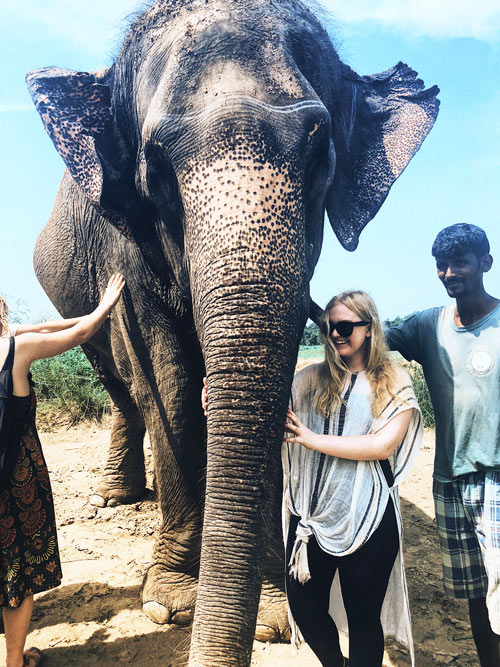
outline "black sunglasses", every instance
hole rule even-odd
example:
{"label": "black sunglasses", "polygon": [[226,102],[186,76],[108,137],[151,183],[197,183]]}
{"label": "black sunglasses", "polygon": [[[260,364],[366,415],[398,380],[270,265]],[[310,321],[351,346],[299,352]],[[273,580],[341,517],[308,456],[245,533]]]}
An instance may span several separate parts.
{"label": "black sunglasses", "polygon": [[372,323],[365,321],[354,322],[350,321],[340,321],[336,323],[329,320],[329,333],[331,334],[335,329],[339,335],[343,337],[349,337],[353,333],[354,327],[361,326],[366,326]]}

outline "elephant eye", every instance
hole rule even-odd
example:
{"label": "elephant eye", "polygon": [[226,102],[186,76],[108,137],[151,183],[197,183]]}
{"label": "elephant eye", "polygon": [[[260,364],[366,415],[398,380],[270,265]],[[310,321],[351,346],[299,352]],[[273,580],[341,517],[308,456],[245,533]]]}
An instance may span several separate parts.
{"label": "elephant eye", "polygon": [[160,145],[150,142],[144,146],[144,155],[147,195],[151,202],[157,208],[159,212],[164,214],[168,211],[170,217],[174,212],[176,217],[183,218],[181,199],[176,174],[166,150]]}
{"label": "elephant eye", "polygon": [[329,155],[331,131],[329,116],[326,111],[323,117],[312,117],[308,120],[305,130],[307,138],[306,157],[306,161],[305,170],[306,174],[315,169],[327,169],[329,162]]}
{"label": "elephant eye", "polygon": [[333,175],[330,173],[332,169],[332,161],[329,153],[330,143],[326,137],[323,141],[319,142],[311,152],[305,166],[305,189],[315,201],[318,197],[322,200],[326,187]]}
{"label": "elephant eye", "polygon": [[158,158],[155,151],[145,151],[145,159],[147,170],[146,169],[147,177],[147,183],[149,191],[156,191],[159,187],[159,169]]}
{"label": "elephant eye", "polygon": [[162,146],[152,142],[148,142],[144,148],[144,160],[146,165],[147,185],[150,192],[158,192],[163,186],[163,184],[170,171],[173,171],[171,163],[165,150]]}

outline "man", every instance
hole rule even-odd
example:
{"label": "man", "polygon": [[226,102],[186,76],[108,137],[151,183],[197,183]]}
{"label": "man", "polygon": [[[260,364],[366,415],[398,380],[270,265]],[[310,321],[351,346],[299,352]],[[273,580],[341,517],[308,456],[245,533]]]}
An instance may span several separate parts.
{"label": "man", "polygon": [[419,312],[406,319],[401,326],[388,329],[387,337],[390,348],[398,351],[408,360],[415,360],[422,365],[430,393],[436,420],[436,445],[433,490],[443,565],[444,588],[452,597],[468,599],[472,632],[482,667],[500,667],[499,637],[500,633],[500,300],[486,293],[483,284],[483,274],[490,270],[493,261],[485,231],[471,224],[457,224],[444,229],[437,235],[432,248],[439,278],[456,304]]}

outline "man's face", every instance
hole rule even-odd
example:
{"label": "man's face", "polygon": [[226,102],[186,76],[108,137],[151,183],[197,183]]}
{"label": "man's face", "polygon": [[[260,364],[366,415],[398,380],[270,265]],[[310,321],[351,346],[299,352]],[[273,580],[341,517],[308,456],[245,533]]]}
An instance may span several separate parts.
{"label": "man's face", "polygon": [[483,282],[483,273],[489,269],[489,265],[488,258],[492,257],[488,255],[478,258],[473,252],[468,252],[452,257],[436,257],[436,263],[438,276],[444,285],[449,296],[453,298],[460,298],[475,293],[478,289],[482,288]]}

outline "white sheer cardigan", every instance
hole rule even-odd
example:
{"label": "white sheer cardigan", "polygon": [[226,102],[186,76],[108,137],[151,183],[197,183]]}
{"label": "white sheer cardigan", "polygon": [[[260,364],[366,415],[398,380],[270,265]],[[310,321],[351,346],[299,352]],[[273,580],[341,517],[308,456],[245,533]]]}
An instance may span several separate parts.
{"label": "white sheer cardigan", "polygon": [[[328,434],[357,435],[375,433],[397,414],[410,408],[413,413],[407,433],[390,460],[395,484],[389,488],[379,461],[352,461],[322,454],[299,445],[283,443],[282,454],[284,476],[283,521],[285,544],[287,540],[290,513],[300,517],[289,566],[291,574],[304,583],[310,578],[307,560],[307,542],[313,534],[321,548],[334,556],[344,556],[353,553],[367,541],[379,525],[386,508],[389,497],[393,499],[400,537],[400,548],[391,575],[381,614],[381,620],[385,635],[392,635],[407,646],[414,665],[414,657],[408,598],[401,543],[402,529],[398,485],[408,474],[419,448],[423,431],[420,412],[408,374],[400,368],[395,399],[388,402],[381,415],[375,419],[371,411],[371,390],[365,371],[348,377],[342,394],[347,406],[336,410],[326,424]],[[317,385],[320,363],[306,367],[295,376],[292,388],[291,407],[305,425],[316,433],[325,433],[325,418],[312,408],[313,391]],[[347,622],[337,573],[333,582],[330,600],[330,612],[339,630],[347,634]],[[297,646],[300,642],[299,630],[290,615],[293,642]]]}

